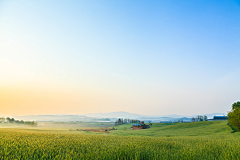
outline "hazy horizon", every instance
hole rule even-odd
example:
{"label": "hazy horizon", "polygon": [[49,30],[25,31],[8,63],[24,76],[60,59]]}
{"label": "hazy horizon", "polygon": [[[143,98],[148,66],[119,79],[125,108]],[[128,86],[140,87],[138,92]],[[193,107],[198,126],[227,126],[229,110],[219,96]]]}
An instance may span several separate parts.
{"label": "hazy horizon", "polygon": [[84,119],[86,121],[90,121],[94,119],[95,118],[109,118],[111,119],[122,118],[139,119],[139,118],[142,120],[156,120],[156,118],[160,119],[164,118],[170,119],[189,118],[200,116],[207,116],[208,120],[209,119],[213,118],[213,116],[220,116],[228,114],[226,113],[208,113],[200,115],[199,114],[191,115],[181,115],[177,114],[165,115],[147,115],[132,113],[127,112],[123,111],[118,111],[116,112],[96,113],[90,113],[79,115],[75,114],[55,114],[35,115],[4,115],[6,116],[0,115],[0,116],[13,118],[18,119],[37,121],[79,121],[83,120],[82,118],[85,117]]}
{"label": "hazy horizon", "polygon": [[10,1],[0,0],[0,115],[29,115],[64,114],[83,115],[87,113],[112,112],[123,111],[145,115],[190,115],[212,113],[225,113],[231,108],[231,104],[235,101],[240,100],[240,65],[238,61],[240,57],[240,0],[209,1],[205,0],[197,1],[188,0],[184,1],[109,1],[105,0],[95,1],[34,1],[26,0],[18,1],[8,0]]}

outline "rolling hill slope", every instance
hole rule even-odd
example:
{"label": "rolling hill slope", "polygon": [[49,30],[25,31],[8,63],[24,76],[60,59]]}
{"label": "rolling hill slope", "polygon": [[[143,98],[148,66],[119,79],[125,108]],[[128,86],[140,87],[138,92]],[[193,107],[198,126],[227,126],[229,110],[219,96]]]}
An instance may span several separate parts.
{"label": "rolling hill slope", "polygon": [[227,125],[227,121],[206,121],[208,122],[204,122],[184,123],[169,123],[171,124],[165,123],[167,124],[161,123],[154,123],[152,127],[150,129],[136,130],[131,130],[130,128],[132,124],[127,124],[117,126],[118,130],[114,130],[110,132],[111,135],[128,136],[140,136],[161,137],[169,137],[190,136],[203,136],[219,134],[231,134],[231,128]]}

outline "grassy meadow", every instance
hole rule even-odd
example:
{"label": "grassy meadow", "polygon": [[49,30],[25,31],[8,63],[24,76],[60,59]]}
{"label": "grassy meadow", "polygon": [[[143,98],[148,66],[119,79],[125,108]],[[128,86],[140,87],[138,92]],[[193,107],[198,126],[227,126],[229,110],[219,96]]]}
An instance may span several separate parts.
{"label": "grassy meadow", "polygon": [[[70,130],[71,127],[37,127],[29,128],[25,127],[15,128],[8,127],[0,128],[0,159],[73,159],[155,159],[226,159],[240,159],[240,143],[240,132],[233,133],[225,120],[221,122],[200,122],[188,123],[166,124],[153,124],[152,128],[144,130],[133,130],[129,129],[132,124],[121,125],[117,127],[117,130],[113,130],[108,134],[96,132],[84,131],[77,131],[75,126]],[[93,128],[98,128],[94,124]]]}

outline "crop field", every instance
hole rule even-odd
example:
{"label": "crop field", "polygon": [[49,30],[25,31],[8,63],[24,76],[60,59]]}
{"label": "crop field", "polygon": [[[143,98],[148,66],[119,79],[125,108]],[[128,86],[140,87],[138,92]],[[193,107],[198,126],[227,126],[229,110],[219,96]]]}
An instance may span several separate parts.
{"label": "crop field", "polygon": [[74,134],[69,134],[73,131],[51,133],[46,130],[42,131],[37,130],[13,128],[0,128],[0,159],[74,159],[110,159],[167,159],[225,159],[240,159],[240,133],[231,133],[232,131],[230,127],[224,122],[196,122],[198,123],[178,124],[171,125],[163,124],[153,124],[152,128],[144,130],[129,130],[129,125],[123,125],[118,127],[118,130],[113,130],[108,134],[102,133],[98,135],[94,133],[81,131],[74,131]]}

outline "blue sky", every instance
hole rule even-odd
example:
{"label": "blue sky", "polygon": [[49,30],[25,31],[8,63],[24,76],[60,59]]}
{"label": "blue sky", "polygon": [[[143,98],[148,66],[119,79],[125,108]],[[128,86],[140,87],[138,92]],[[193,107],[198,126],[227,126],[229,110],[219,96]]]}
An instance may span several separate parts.
{"label": "blue sky", "polygon": [[[67,1],[35,1],[23,0],[21,1],[0,1],[0,85],[1,93],[5,98],[1,104],[3,114],[82,114],[92,112],[124,111],[142,114],[177,114],[186,115],[218,112],[223,113],[230,109],[232,101],[240,100],[240,64],[238,60],[240,56],[240,1],[222,1],[218,0],[207,1],[203,0],[185,1]],[[19,106],[28,109],[24,112],[16,110]],[[15,100],[20,95],[22,96],[21,100]]]}

